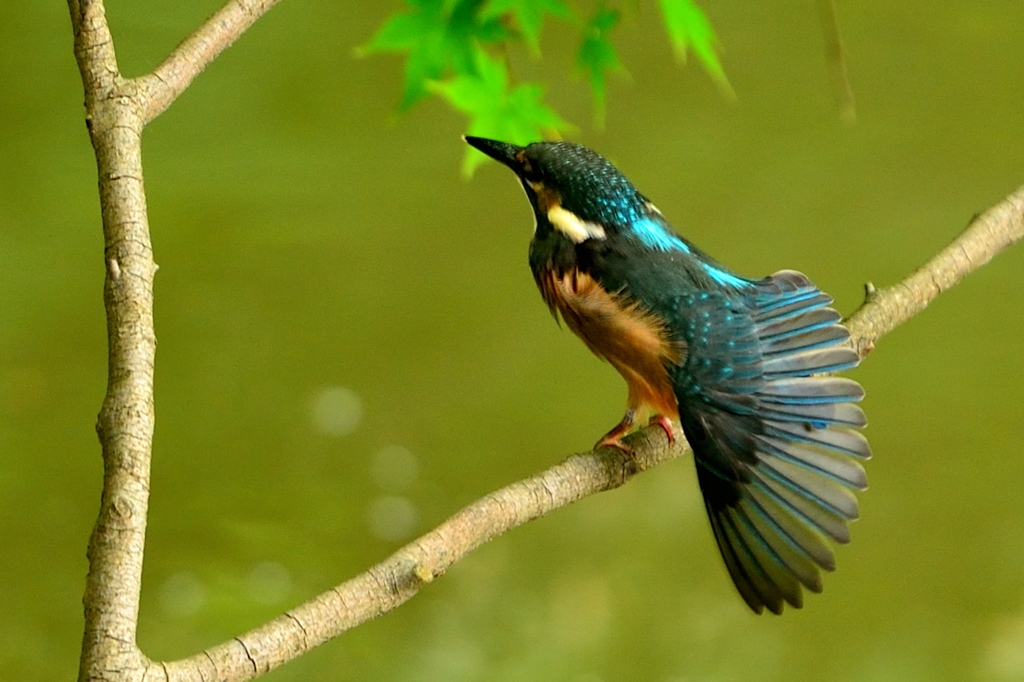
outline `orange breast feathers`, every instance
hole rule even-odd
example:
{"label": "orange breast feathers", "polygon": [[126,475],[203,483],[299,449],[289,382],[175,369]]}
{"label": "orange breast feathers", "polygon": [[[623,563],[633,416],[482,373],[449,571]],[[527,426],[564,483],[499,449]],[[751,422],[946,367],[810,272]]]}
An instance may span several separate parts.
{"label": "orange breast feathers", "polygon": [[626,380],[629,390],[627,409],[639,411],[644,409],[678,420],[678,406],[666,368],[667,364],[680,364],[685,358],[685,344],[670,340],[663,323],[653,314],[637,302],[624,300],[622,295],[605,291],[591,276],[574,270],[558,277],[552,270],[539,275],[538,283],[543,297],[553,311],[557,310],[567,325],[596,355],[609,361]]}

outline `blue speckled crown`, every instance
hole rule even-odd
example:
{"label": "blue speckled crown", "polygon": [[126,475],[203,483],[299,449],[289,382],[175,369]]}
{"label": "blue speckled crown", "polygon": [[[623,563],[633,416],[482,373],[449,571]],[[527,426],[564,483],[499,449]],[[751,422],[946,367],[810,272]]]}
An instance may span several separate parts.
{"label": "blue speckled crown", "polygon": [[526,147],[526,157],[531,160],[535,175],[545,184],[561,193],[563,206],[583,219],[609,226],[625,227],[644,217],[646,199],[627,178],[606,159],[592,150],[577,144],[565,142],[537,142]]}

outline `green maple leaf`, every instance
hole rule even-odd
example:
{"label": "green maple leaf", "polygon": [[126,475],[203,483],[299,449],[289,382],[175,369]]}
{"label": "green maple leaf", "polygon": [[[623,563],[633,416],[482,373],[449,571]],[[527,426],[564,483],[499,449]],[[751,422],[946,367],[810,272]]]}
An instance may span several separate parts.
{"label": "green maple leaf", "polygon": [[577,54],[577,64],[587,76],[590,84],[594,101],[596,125],[603,128],[605,111],[607,80],[608,73],[627,74],[614,46],[609,39],[609,34],[618,23],[621,15],[616,11],[602,6],[584,28],[583,40]]}
{"label": "green maple leaf", "polygon": [[408,52],[405,67],[405,81],[399,111],[406,111],[428,93],[428,84],[449,74],[471,72],[476,67],[473,55],[478,42],[496,42],[506,39],[511,34],[502,26],[499,18],[482,17],[479,10],[484,0],[405,0],[412,10],[392,16],[368,42],[357,50],[357,54],[364,55],[382,52]]}
{"label": "green maple leaf", "polygon": [[[510,87],[504,61],[488,56],[482,49],[475,53],[476,73],[463,74],[444,82],[433,83],[430,87],[446,99],[453,107],[466,113],[470,118],[468,134],[492,138],[524,145],[574,128],[549,107],[542,102],[543,89],[540,85],[531,83]],[[478,166],[487,160],[486,156],[470,147],[464,159],[463,170],[467,177]]]}
{"label": "green maple leaf", "polygon": [[545,13],[570,21],[574,15],[568,6],[561,0],[492,0],[483,11],[483,16],[487,18],[500,17],[509,13],[513,14],[523,36],[532,53],[536,55],[540,55],[539,38],[543,23]]}
{"label": "green maple leaf", "polygon": [[688,50],[692,50],[707,71],[720,87],[732,94],[732,89],[721,65],[716,47],[718,39],[708,19],[701,9],[691,0],[660,0],[664,18],[665,26],[677,57],[681,62],[686,63]]}

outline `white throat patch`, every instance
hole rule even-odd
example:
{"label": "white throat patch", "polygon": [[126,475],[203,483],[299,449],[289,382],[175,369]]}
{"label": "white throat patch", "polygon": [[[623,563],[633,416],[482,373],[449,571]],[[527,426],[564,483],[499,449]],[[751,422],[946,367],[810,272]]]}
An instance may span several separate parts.
{"label": "white throat patch", "polygon": [[575,214],[556,204],[550,207],[547,212],[547,216],[552,225],[575,243],[580,243],[588,239],[606,239],[606,232],[602,226],[595,223],[584,221]]}

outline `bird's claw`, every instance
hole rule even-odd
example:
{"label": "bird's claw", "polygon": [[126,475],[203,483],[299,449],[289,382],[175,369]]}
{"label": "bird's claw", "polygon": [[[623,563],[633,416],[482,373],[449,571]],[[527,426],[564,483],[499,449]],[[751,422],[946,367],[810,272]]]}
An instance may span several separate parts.
{"label": "bird's claw", "polygon": [[594,448],[595,450],[604,447],[610,447],[615,448],[621,451],[628,457],[632,457],[634,453],[631,447],[626,444],[620,437],[607,435],[598,441]]}
{"label": "bird's claw", "polygon": [[622,437],[631,431],[635,423],[635,414],[632,409],[627,411],[622,420],[598,441],[593,449],[598,449],[602,447],[612,447],[618,449],[631,458],[633,454],[632,449],[622,441]]}
{"label": "bird's claw", "polygon": [[673,425],[671,419],[662,414],[658,414],[651,417],[647,425],[655,425],[660,426],[665,433],[669,442],[670,443],[674,443],[676,439]]}
{"label": "bird's claw", "polygon": [[[594,449],[598,449],[602,447],[612,447],[618,449],[631,458],[634,454],[633,449],[621,439],[633,429],[635,422],[634,415],[631,410],[626,415],[623,420],[598,441]],[[672,420],[663,414],[655,414],[649,419],[648,426],[657,425],[666,433],[669,443],[674,443],[676,438]]]}

